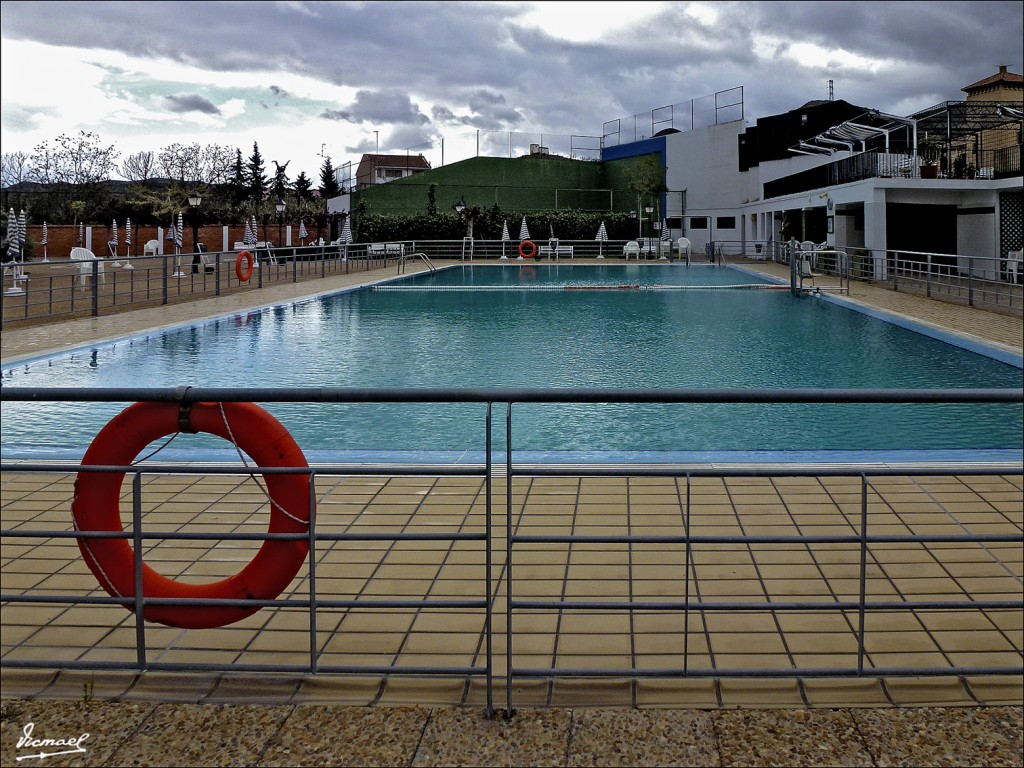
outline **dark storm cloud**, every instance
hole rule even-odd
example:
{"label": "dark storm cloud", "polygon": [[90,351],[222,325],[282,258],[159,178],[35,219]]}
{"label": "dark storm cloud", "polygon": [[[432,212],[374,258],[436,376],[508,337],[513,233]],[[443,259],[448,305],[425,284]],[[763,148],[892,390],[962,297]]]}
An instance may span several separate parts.
{"label": "dark storm cloud", "polygon": [[164,97],[164,101],[167,108],[171,111],[177,113],[199,112],[206,114],[221,114],[220,109],[207,99],[196,94],[187,94],[185,95],[169,95]]}
{"label": "dark storm cloud", "polygon": [[[597,42],[575,43],[556,38],[557,30],[526,27],[510,17],[516,6],[501,3],[411,2],[325,3],[79,3],[3,2],[3,36],[61,45],[110,48],[141,57],[165,57],[213,71],[288,72],[359,90],[356,100],[324,111],[323,118],[357,123],[391,121],[399,125],[458,124],[474,119],[476,127],[592,134],[600,131],[603,122],[743,85],[747,119],[793,109],[811,99],[827,97],[827,80],[834,79],[836,98],[902,114],[938,101],[963,99],[962,86],[993,74],[998,63],[1021,70],[1022,5],[1018,0],[1006,2],[719,2],[707,4],[718,16],[710,23],[687,11],[687,3],[668,3],[658,17],[638,26],[622,26]],[[870,68],[837,58],[830,64],[792,60],[785,51],[808,44],[876,61]],[[579,14],[608,12],[581,4]],[[437,105],[427,118],[418,103]],[[263,30],[253,46],[253,30]]]}
{"label": "dark storm cloud", "polygon": [[356,95],[355,100],[351,106],[345,109],[325,110],[320,116],[328,119],[356,123],[362,122],[412,124],[429,122],[429,120],[410,99],[408,94],[396,91],[381,91],[359,90]]}

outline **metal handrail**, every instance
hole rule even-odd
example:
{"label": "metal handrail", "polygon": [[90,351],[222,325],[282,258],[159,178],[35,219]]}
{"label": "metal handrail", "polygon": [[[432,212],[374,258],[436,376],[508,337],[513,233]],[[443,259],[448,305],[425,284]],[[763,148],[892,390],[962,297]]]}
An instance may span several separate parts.
{"label": "metal handrail", "polygon": [[407,259],[418,258],[427,266],[429,272],[433,272],[437,271],[437,267],[431,261],[424,252],[415,252],[407,256],[403,253],[399,258],[398,263],[398,269],[397,274],[405,274],[406,268],[405,263]]}

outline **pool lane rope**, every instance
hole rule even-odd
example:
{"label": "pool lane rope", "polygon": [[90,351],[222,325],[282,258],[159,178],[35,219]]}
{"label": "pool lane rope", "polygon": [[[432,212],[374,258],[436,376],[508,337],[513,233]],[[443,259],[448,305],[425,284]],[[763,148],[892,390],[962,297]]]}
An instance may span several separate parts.
{"label": "pool lane rope", "polygon": [[546,291],[737,291],[788,291],[791,287],[767,283],[739,283],[725,286],[679,286],[630,284],[603,286],[586,286],[566,284],[553,284],[549,286],[395,286],[385,285],[372,287],[376,291],[458,292],[462,293],[489,292]]}
{"label": "pool lane rope", "polygon": [[[303,453],[282,423],[254,403],[212,403],[144,402],[131,405],[115,417],[97,434],[82,460],[83,466],[129,466],[150,442],[178,432],[204,432],[230,440],[247,468],[243,451],[260,467],[309,468]],[[252,560],[239,573],[216,582],[190,585],[165,577],[142,562],[143,593],[146,597],[196,599],[273,600],[287,587],[309,555],[309,539],[265,540]],[[120,512],[120,498],[125,472],[78,472],[71,509],[75,531],[124,533]],[[307,473],[264,474],[265,488],[256,481],[270,501],[269,533],[307,533],[315,505]],[[113,597],[135,597],[134,551],[126,538],[77,538],[84,560],[103,588]],[[237,622],[257,612],[261,606],[196,605],[148,605],[143,610],[144,619],[179,628],[213,628]]]}

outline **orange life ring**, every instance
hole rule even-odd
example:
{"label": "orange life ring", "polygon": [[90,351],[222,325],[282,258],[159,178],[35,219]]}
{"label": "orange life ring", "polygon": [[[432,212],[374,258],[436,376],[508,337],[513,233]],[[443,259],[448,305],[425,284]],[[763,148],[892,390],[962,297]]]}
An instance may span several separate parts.
{"label": "orange life ring", "polygon": [[518,250],[520,257],[527,258],[534,258],[537,252],[537,247],[531,240],[525,240],[520,243]]}
{"label": "orange life ring", "polygon": [[[260,467],[308,467],[304,454],[284,426],[268,412],[253,403],[194,403],[189,407],[173,402],[142,402],[133,404],[112,419],[95,437],[82,459],[82,465],[129,466],[152,441],[186,429],[213,434],[232,441]],[[265,540],[253,559],[234,576],[203,584],[186,584],[163,576],[142,563],[143,594],[147,597],[170,598],[275,599],[294,577],[308,556],[308,540]],[[72,512],[76,531],[124,532],[119,505],[124,472],[80,472],[76,478]],[[314,503],[307,474],[263,474],[271,505],[268,533],[307,533]],[[84,560],[108,594],[117,597],[135,597],[134,552],[128,539],[77,538]],[[234,623],[255,613],[261,607],[149,605],[144,608],[144,619],[180,628],[212,628]]]}
{"label": "orange life ring", "polygon": [[[235,267],[236,275],[241,282],[247,282],[251,276],[253,269],[253,258],[251,254],[248,250],[243,250],[238,255]],[[243,260],[246,264],[246,268],[243,269]]]}

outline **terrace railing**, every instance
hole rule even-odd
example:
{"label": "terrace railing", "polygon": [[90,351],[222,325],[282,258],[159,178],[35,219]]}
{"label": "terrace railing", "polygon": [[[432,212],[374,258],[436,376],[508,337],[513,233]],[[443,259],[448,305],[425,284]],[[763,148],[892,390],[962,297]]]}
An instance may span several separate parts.
{"label": "terrace railing", "polygon": [[[1020,149],[1018,145],[995,150],[985,150],[976,154],[969,163],[951,163],[936,153],[915,154],[907,152],[866,151],[764,183],[764,199],[797,194],[872,178],[905,178],[914,179],[931,178],[953,180],[958,179],[998,179],[1022,176]],[[922,166],[931,170],[922,171]]]}
{"label": "terrace railing", "polygon": [[[987,617],[996,628],[1005,616],[1024,610],[1020,574],[1023,534],[1011,514],[1000,527],[989,514],[978,525],[945,511],[943,529],[891,517],[876,485],[895,477],[1024,477],[1021,461],[973,466],[884,465],[735,467],[651,465],[539,465],[518,460],[512,445],[517,413],[534,404],[840,403],[1017,404],[1024,402],[1022,389],[859,390],[781,389],[626,390],[622,389],[414,389],[24,388],[5,386],[0,391],[2,402],[171,402],[186,407],[197,402],[332,403],[462,403],[478,405],[480,462],[468,465],[338,465],[248,468],[217,463],[159,463],[151,458],[128,466],[96,466],[64,461],[3,461],[5,524],[0,536],[6,570],[14,573],[26,547],[98,538],[125,539],[131,544],[136,587],[134,596],[102,597],[79,576],[62,589],[49,579],[5,581],[1,595],[7,623],[24,608],[121,605],[134,611],[134,651],[118,659],[105,640],[89,641],[80,653],[22,639],[3,648],[6,668],[204,671],[483,678],[488,711],[493,710],[496,686],[504,684],[507,712],[512,713],[514,681],[541,678],[836,678],[1022,676],[1022,648],[994,629],[998,642],[989,662],[983,653],[907,652],[900,663],[881,663],[870,653],[877,633],[887,633],[886,617],[903,616],[915,623],[937,614]],[[385,530],[378,514],[369,528],[343,526],[327,512],[312,520],[306,533],[270,534],[212,521],[197,531],[181,530],[150,511],[149,489],[165,498],[168,478],[253,474],[305,475],[315,495],[328,493],[342,476],[462,476],[479,478],[483,486],[483,513],[445,528],[431,521],[416,525],[416,513],[398,530]],[[150,597],[142,593],[143,549],[152,557],[156,544],[197,541],[254,542],[299,538],[310,546],[303,589],[271,601]],[[305,612],[306,631],[292,631],[284,662],[165,660],[164,640],[141,616],[151,605],[263,607]],[[477,618],[466,631],[480,643],[469,665],[329,663],[326,650],[341,612],[398,610]],[[659,656],[659,664],[602,665],[599,653],[590,666],[582,649],[570,664],[526,665],[516,652],[539,631],[526,615],[670,616],[680,641],[674,653]],[[601,478],[675,478],[674,521],[647,535],[627,507],[601,515],[601,529],[585,533],[543,515],[531,522],[517,482],[546,477]],[[338,548],[360,541],[385,547],[437,541],[476,547],[477,567],[457,596],[353,592],[329,586],[350,564]],[[842,495],[805,530],[794,520],[768,533],[753,520],[726,533],[695,496],[695,487],[708,478],[852,478]],[[720,667],[698,649],[714,634],[705,624],[711,617],[744,617],[769,613],[775,626],[783,616],[817,616],[851,641],[848,650],[824,662],[821,654],[793,655],[784,667],[737,661]],[[616,600],[565,591],[562,585],[545,594],[518,556],[563,553],[597,549],[638,551],[651,548],[679,567],[677,575],[653,591],[631,567],[617,579],[607,569],[599,581]],[[717,598],[697,576],[723,552],[778,551],[819,554],[838,571],[817,574],[823,594],[766,586],[760,598]],[[30,478],[75,474],[124,473],[131,483],[129,531],[112,533],[75,530],[70,523],[51,528],[34,521],[38,509],[66,508],[73,492],[65,479],[67,498],[60,498],[57,481],[40,483],[39,500],[24,491]],[[947,575],[956,594],[903,588],[884,569],[902,566],[907,547],[923,553]],[[977,593],[954,578],[977,555],[992,566]],[[756,634],[731,637],[732,653],[758,654]],[[203,650],[205,630],[189,630],[187,647]],[[1000,502],[1019,510],[1021,480],[1010,481],[1018,497]],[[504,446],[492,445],[492,431],[504,421]],[[630,619],[630,647],[645,638]],[[390,580],[403,583],[402,569],[391,564]],[[45,610],[17,620],[32,625]],[[43,562],[46,576],[64,564]],[[19,478],[17,498],[5,481]],[[183,639],[177,630],[169,636],[173,645]],[[222,636],[209,641],[224,649]],[[621,524],[606,519],[618,513]]]}

